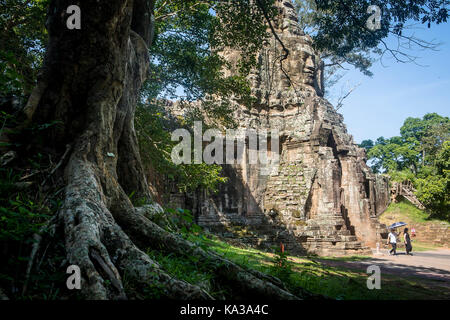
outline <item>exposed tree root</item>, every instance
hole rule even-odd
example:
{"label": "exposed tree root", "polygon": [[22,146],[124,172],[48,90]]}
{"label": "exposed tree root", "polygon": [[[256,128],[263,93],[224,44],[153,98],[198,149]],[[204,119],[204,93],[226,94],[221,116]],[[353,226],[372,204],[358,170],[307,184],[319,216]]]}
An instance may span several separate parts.
{"label": "exposed tree root", "polygon": [[223,258],[212,252],[208,252],[181,238],[163,229],[148,219],[143,215],[141,210],[138,211],[134,210],[126,212],[122,210],[113,213],[114,216],[136,243],[143,245],[147,245],[159,250],[163,250],[168,253],[173,252],[179,255],[185,255],[194,256],[200,259],[205,266],[215,271],[216,275],[222,280],[238,289],[239,292],[252,295],[252,297],[259,296],[275,299],[299,299],[287,291],[278,279],[265,275],[256,271],[248,271],[228,260]]}
{"label": "exposed tree root", "polygon": [[177,236],[166,231],[146,218],[141,210],[135,210],[117,182],[111,176],[108,185],[117,187],[115,196],[122,199],[121,205],[112,205],[116,210],[113,216],[105,203],[109,202],[97,177],[98,168],[90,162],[80,158],[74,152],[68,166],[68,182],[64,207],[60,213],[64,223],[67,253],[70,263],[78,265],[83,273],[82,289],[84,296],[95,299],[126,299],[123,281],[124,276],[130,286],[141,291],[146,287],[161,287],[162,295],[169,298],[200,299],[211,299],[210,295],[198,287],[173,278],[164,271],[132,242],[129,236],[144,248],[151,247],[183,255],[197,256],[206,267],[214,271],[220,281],[234,288],[241,294],[252,294],[252,297],[259,296],[276,299],[293,299],[297,298],[281,287],[281,283],[276,279],[254,272],[250,272],[235,264],[213,253],[208,252]]}
{"label": "exposed tree root", "polygon": [[58,0],[50,3],[49,32],[50,37],[46,61],[46,81],[39,84],[29,103],[28,117],[39,123],[46,123],[58,120],[62,124],[51,129],[46,144],[62,155],[68,143],[73,147],[63,155],[69,159],[64,168],[65,196],[62,207],[58,214],[58,221],[64,233],[67,262],[80,268],[82,274],[81,293],[86,299],[110,299],[145,298],[147,289],[156,289],[161,297],[181,299],[212,299],[210,295],[199,287],[174,278],[164,271],[141,250],[149,247],[178,254],[195,256],[207,267],[215,272],[217,281],[242,297],[261,297],[273,299],[297,299],[284,289],[278,280],[254,271],[247,271],[232,262],[197,247],[191,243],[162,229],[146,217],[146,209],[135,209],[127,195],[133,192],[144,198],[150,198],[149,190],[141,164],[134,127],[134,114],[140,88],[147,75],[149,63],[148,48],[151,30],[148,12],[154,4],[154,0],[85,1],[84,8],[83,28],[78,32],[67,30],[64,13],[70,0]]}
{"label": "exposed tree root", "polygon": [[124,289],[122,276],[125,276],[129,286],[140,290],[151,286],[161,288],[162,295],[169,298],[205,299],[211,298],[208,294],[198,287],[173,278],[166,273],[142,251],[136,247],[124,231],[117,225],[105,204],[107,202],[95,173],[94,165],[79,159],[75,153],[70,161],[68,169],[69,173],[65,204],[60,214],[64,224],[66,243],[66,248],[70,264],[78,265],[83,272],[82,289],[83,295],[91,299],[123,299],[127,297]]}

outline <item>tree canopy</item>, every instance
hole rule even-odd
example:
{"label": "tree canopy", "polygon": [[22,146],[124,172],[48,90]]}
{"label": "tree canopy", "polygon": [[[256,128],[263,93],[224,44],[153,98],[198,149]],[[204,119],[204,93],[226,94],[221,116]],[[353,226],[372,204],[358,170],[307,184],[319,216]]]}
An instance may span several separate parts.
{"label": "tree canopy", "polygon": [[37,73],[42,64],[43,57],[47,40],[47,33],[45,28],[46,10],[50,0],[35,0],[31,1],[21,0],[5,0],[0,2],[0,31],[0,93],[5,94],[28,95],[36,83]]}
{"label": "tree canopy", "polygon": [[438,216],[449,218],[450,207],[449,196],[450,192],[449,159],[450,135],[450,119],[431,112],[422,118],[407,118],[400,130],[401,135],[387,139],[382,136],[375,141],[366,140],[359,145],[367,150],[369,162],[374,172],[380,173],[384,172],[390,175],[392,179],[398,181],[411,180],[416,188],[418,197],[428,209]]}
{"label": "tree canopy", "polygon": [[[383,61],[385,57],[389,57],[400,63],[418,63],[417,51],[430,50],[437,50],[440,42],[415,36],[415,31],[421,24],[431,29],[433,25],[447,22],[450,2],[446,0],[426,0],[402,1],[392,0],[384,1],[364,1],[342,0],[337,1],[321,0],[294,0],[299,16],[300,25],[305,31],[313,36],[315,45],[325,62],[326,70],[326,90],[336,84],[342,76],[341,71],[353,67],[369,77],[373,75],[371,68],[376,61]],[[367,29],[367,22],[373,12],[368,9],[376,5],[380,10],[380,28],[375,30]],[[391,45],[386,39],[390,36],[397,40]]]}

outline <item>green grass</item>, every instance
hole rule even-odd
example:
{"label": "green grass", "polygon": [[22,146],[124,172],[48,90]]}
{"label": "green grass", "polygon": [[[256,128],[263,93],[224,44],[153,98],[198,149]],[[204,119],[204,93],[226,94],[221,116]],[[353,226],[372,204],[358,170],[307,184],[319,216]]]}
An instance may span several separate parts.
{"label": "green grass", "polygon": [[435,250],[440,248],[442,247],[438,246],[428,243],[421,242],[415,241],[413,239],[412,245],[413,249],[413,253],[415,252],[430,251]]}
{"label": "green grass", "polygon": [[181,257],[171,254],[165,255],[157,251],[150,251],[146,253],[150,256],[149,257],[158,262],[164,270],[174,277],[192,284],[198,285],[206,291],[211,293],[212,289],[211,281],[214,277],[214,274],[203,268],[201,261],[192,256]]}
{"label": "green grass", "polygon": [[[442,248],[442,246],[437,245],[430,243],[418,241],[413,238],[412,241],[413,253],[416,252],[431,251],[436,250]],[[397,248],[397,252],[403,252],[405,251],[405,247],[403,243],[398,243]],[[329,259],[336,260],[340,260],[340,258],[331,258]],[[359,261],[355,259],[356,260],[347,260],[348,261]],[[359,259],[363,261],[363,258]],[[386,250],[387,247],[383,249]],[[346,261],[346,260],[342,260],[342,261]]]}
{"label": "green grass", "polygon": [[[449,289],[439,288],[438,284],[432,285],[418,278],[410,278],[387,275],[382,276],[381,290],[368,290],[366,284],[368,276],[363,270],[356,270],[325,265],[311,257],[301,257],[287,256],[288,266],[287,272],[283,274],[283,281],[291,292],[300,296],[305,289],[313,293],[323,295],[335,299],[345,300],[388,299],[450,299],[450,293]],[[209,249],[230,260],[246,268],[250,268],[276,276],[282,275],[275,262],[278,255],[251,248],[233,246],[211,235],[205,236],[198,236],[190,235],[189,239],[205,249]],[[155,252],[150,252],[150,256],[159,262],[163,268],[171,274],[190,283],[199,285],[208,291],[213,290],[212,295],[217,298],[223,297],[230,298],[226,292],[213,292],[218,290],[214,285],[214,274],[201,268],[201,261],[193,261],[188,257],[164,256]],[[362,256],[339,258],[324,258],[345,261],[359,261],[369,258]]]}
{"label": "green grass", "polygon": [[[409,223],[417,223],[421,224],[434,223],[442,223],[450,225],[448,221],[443,220],[429,219],[429,214],[424,211],[419,209],[410,203],[406,201],[401,201],[397,203],[391,203],[387,210],[380,216],[380,222],[388,224],[399,221],[403,221]],[[392,217],[393,219],[389,218]]]}

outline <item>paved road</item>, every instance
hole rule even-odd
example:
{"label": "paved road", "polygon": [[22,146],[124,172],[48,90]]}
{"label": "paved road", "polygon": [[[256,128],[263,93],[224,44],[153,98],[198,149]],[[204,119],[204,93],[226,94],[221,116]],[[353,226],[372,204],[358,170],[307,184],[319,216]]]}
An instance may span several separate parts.
{"label": "paved road", "polygon": [[396,256],[389,256],[387,250],[380,250],[380,254],[377,254],[375,249],[373,249],[374,253],[373,258],[361,261],[333,261],[321,260],[324,264],[364,270],[370,265],[378,265],[382,273],[393,274],[403,276],[415,276],[430,280],[439,281],[442,286],[450,287],[450,249],[441,249],[434,251],[417,252],[412,256],[408,256],[401,252]]}

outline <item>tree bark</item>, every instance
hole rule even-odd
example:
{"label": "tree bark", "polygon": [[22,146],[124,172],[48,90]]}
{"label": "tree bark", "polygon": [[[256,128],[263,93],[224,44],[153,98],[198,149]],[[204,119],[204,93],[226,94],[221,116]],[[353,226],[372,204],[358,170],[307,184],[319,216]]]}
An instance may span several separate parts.
{"label": "tree bark", "polygon": [[46,147],[61,155],[67,144],[71,146],[69,159],[63,171],[66,187],[63,205],[58,215],[59,223],[63,226],[68,264],[79,266],[82,272],[82,294],[89,299],[119,299],[139,297],[146,287],[154,285],[162,289],[162,296],[170,298],[211,299],[210,295],[198,287],[173,278],[164,271],[139,248],[155,247],[180,254],[197,255],[220,274],[220,278],[235,285],[238,291],[279,299],[297,298],[279,286],[279,282],[264,276],[258,277],[229,261],[195,247],[190,243],[163,230],[149,220],[141,210],[134,208],[127,195],[134,191],[139,197],[151,199],[140,159],[134,127],[135,106],[139,96],[139,91],[147,75],[149,64],[148,48],[152,35],[152,0],[104,0],[78,1],[82,15],[81,30],[69,30],[66,26],[66,8],[77,3],[70,0],[53,0],[50,5],[47,26],[50,38],[42,76],[27,106],[26,117],[36,123],[57,123],[45,138]]}

